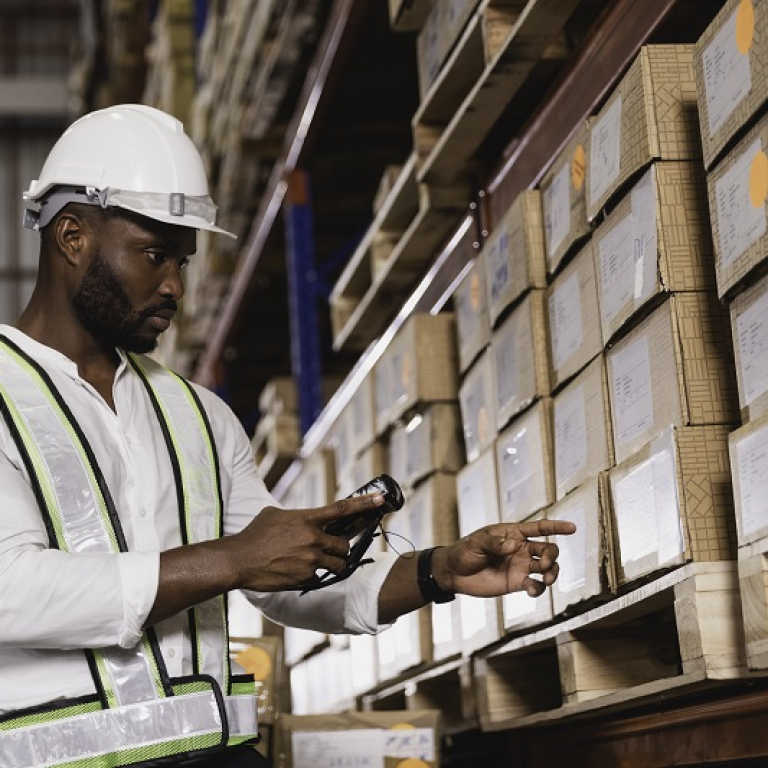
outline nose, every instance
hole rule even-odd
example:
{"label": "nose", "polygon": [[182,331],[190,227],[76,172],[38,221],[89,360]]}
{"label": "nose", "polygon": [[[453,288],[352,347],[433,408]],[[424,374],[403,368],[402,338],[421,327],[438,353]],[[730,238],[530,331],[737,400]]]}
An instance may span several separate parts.
{"label": "nose", "polygon": [[185,291],[183,278],[177,264],[169,258],[163,280],[160,287],[160,294],[165,298],[169,298],[178,301],[183,297]]}

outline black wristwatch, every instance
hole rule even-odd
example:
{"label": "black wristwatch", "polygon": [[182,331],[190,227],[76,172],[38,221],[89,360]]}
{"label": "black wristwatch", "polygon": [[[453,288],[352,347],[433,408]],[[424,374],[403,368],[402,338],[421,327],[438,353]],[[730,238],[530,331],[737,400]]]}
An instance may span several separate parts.
{"label": "black wristwatch", "polygon": [[452,591],[443,590],[438,584],[433,575],[432,570],[432,557],[434,552],[437,547],[432,548],[421,551],[418,557],[417,572],[418,585],[421,593],[425,600],[429,602],[440,603],[445,603],[454,600],[456,593]]}

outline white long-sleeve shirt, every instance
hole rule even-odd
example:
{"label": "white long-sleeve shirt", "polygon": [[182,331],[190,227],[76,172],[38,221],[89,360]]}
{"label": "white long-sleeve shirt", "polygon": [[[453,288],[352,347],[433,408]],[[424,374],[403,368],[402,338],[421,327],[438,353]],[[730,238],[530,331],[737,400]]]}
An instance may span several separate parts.
{"label": "white long-sleeve shirt", "polygon": [[[91,445],[115,503],[130,552],[117,554],[70,554],[48,548],[48,536],[23,463],[4,421],[0,417],[0,714],[68,697],[91,694],[96,691],[82,649],[118,645],[131,648],[140,638],[141,629],[153,605],[158,586],[160,552],[181,545],[174,479],[166,445],[142,382],[123,358],[116,375],[113,390],[115,412],[93,387],[79,376],[76,364],[58,352],[34,341],[13,327],[0,325],[0,331],[42,365],[63,397]],[[345,582],[302,596],[298,592],[248,593],[248,598],[270,618],[279,623],[333,633],[377,632],[377,595],[395,556],[378,554],[375,563],[363,567]],[[263,507],[276,505],[257,473],[249,439],[231,410],[209,390],[195,387],[211,422],[220,462],[225,536],[240,532]],[[191,673],[191,652],[184,614],[155,626],[171,677]]]}

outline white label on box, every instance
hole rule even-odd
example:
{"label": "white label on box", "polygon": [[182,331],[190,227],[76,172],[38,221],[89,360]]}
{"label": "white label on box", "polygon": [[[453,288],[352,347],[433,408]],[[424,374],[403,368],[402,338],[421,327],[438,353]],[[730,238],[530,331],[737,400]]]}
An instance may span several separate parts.
{"label": "white label on box", "polygon": [[748,538],[755,533],[765,529],[768,524],[768,513],[766,509],[766,500],[768,500],[768,425],[765,425],[736,443],[736,458],[738,466],[739,482],[740,532],[742,537]]}
{"label": "white label on box", "polygon": [[399,534],[406,537],[419,549],[435,546],[434,538],[432,509],[433,503],[431,486],[422,486],[408,501],[404,509],[407,509],[408,525],[408,532],[392,528]]}
{"label": "white label on box", "polygon": [[599,240],[600,273],[602,292],[600,306],[602,316],[606,323],[611,323],[633,297],[634,285],[634,268],[635,246],[633,234],[632,216],[626,216]]}
{"label": "white label on box", "polygon": [[622,102],[620,94],[613,103],[593,126],[591,132],[591,140],[589,174],[589,181],[590,203],[598,201],[610,188],[619,177],[620,169],[620,161]]}
{"label": "white label on box", "polygon": [[624,564],[638,561],[655,553],[658,567],[669,564],[684,552],[677,486],[672,430],[668,430],[651,444],[651,456],[614,485],[614,498],[622,560]]}
{"label": "white label on box", "polygon": [[505,332],[498,335],[492,342],[495,366],[495,377],[498,408],[499,412],[517,396],[518,384],[518,368],[516,356],[516,334],[518,327],[513,323],[505,326]]}
{"label": "white label on box", "polygon": [[499,522],[496,482],[494,477],[495,469],[494,457],[492,452],[488,452],[462,470],[457,479],[457,499],[459,511],[459,530],[460,536],[465,536],[477,529],[486,525]]}
{"label": "white label on box", "polygon": [[634,291],[633,296],[636,304],[640,304],[650,297],[655,289],[657,278],[658,246],[657,233],[655,167],[652,166],[631,191],[631,204],[634,245]]}
{"label": "white label on box", "polygon": [[490,286],[491,307],[496,307],[501,297],[512,278],[511,272],[509,246],[510,248],[510,239],[509,234],[505,227],[505,221],[500,222],[500,232],[492,234],[486,250],[486,265],[488,281]]}
{"label": "white label on box", "polygon": [[716,198],[719,233],[721,269],[728,267],[754,243],[766,233],[766,217],[764,204],[753,205],[750,194],[750,179],[752,164],[757,154],[762,151],[762,142],[758,138],[738,159],[732,167],[716,183]]}
{"label": "white label on box", "polygon": [[617,439],[620,444],[627,443],[653,424],[653,399],[650,362],[648,343],[646,337],[641,337],[618,352],[614,354],[612,364],[614,399],[616,414]]}
{"label": "white label on box", "polygon": [[[514,621],[515,618],[524,617],[534,612],[537,608],[537,598],[530,597],[526,592],[520,591],[504,594],[502,601],[504,616]],[[539,598],[546,599],[546,595]]]}
{"label": "white label on box", "polygon": [[431,416],[426,413],[416,415],[408,424],[405,429],[406,439],[405,451],[406,455],[406,470],[405,477],[410,478],[415,475],[427,474],[431,467]]}
{"label": "white label on box", "polygon": [[737,337],[739,348],[740,368],[743,390],[743,404],[748,405],[768,390],[768,294],[764,294],[737,317]]}
{"label": "white label on box", "polygon": [[431,607],[431,620],[433,644],[437,646],[446,644],[454,640],[453,623],[453,607],[450,602],[441,604],[433,603]]}
{"label": "white label on box", "polygon": [[579,275],[578,271],[574,271],[549,297],[549,312],[552,344],[553,362],[555,368],[560,369],[565,363],[581,346],[583,342],[583,322],[581,306]]}
{"label": "white label on box", "polygon": [[588,458],[588,447],[585,400],[583,386],[579,385],[560,396],[555,403],[555,462],[556,480],[558,487],[564,485],[568,480],[586,467]]}
{"label": "white label on box", "polygon": [[460,603],[460,610],[462,633],[462,638],[468,639],[485,630],[488,626],[487,607],[489,601],[485,598],[480,598],[462,594],[463,595],[459,595]]}
{"label": "white label on box", "polygon": [[522,427],[513,435],[512,439],[504,441],[499,447],[501,461],[499,465],[499,483],[501,490],[502,505],[505,509],[514,508],[516,500],[520,494],[520,486],[524,485],[532,475],[532,466],[531,459],[532,441],[527,427]]}
{"label": "white label on box", "polygon": [[737,46],[737,10],[728,19],[703,52],[703,66],[710,137],[719,129],[751,89],[751,71],[748,53],[742,53]]}
{"label": "white label on box", "polygon": [[397,729],[386,729],[382,731],[384,739],[383,752],[384,756],[390,758],[412,759],[431,762],[435,760],[435,736],[432,728],[399,728]]}
{"label": "white label on box", "polygon": [[460,400],[466,453],[468,461],[473,461],[487,444],[491,437],[490,431],[489,405],[487,395],[488,384],[486,380],[489,374],[487,366],[483,365],[470,373],[472,378],[468,377],[460,393]]}
{"label": "white label on box", "polygon": [[291,736],[294,768],[331,768],[331,766],[365,766],[365,768],[384,768],[384,756],[383,745],[384,733],[383,729],[353,729],[345,731],[294,731]]}
{"label": "white label on box", "polygon": [[566,162],[553,178],[551,183],[543,195],[544,222],[548,257],[552,255],[562,243],[568,234],[570,226],[570,164]]}
{"label": "white label on box", "polygon": [[557,515],[558,519],[573,522],[576,526],[576,532],[560,541],[560,551],[558,559],[560,570],[558,578],[559,591],[564,594],[582,588],[586,582],[586,572],[587,560],[590,554],[594,555],[597,563],[597,553],[586,553],[586,516],[583,504],[577,504]]}

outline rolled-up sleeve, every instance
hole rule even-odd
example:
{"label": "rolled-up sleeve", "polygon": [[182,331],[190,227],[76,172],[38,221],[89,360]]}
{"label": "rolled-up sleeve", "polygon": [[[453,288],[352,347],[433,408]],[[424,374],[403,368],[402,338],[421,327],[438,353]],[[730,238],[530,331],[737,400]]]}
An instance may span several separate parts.
{"label": "rolled-up sleeve", "polygon": [[[378,632],[386,626],[378,624],[378,595],[386,576],[397,558],[394,553],[377,553],[374,562],[360,568],[348,579],[335,585],[302,595],[297,591],[267,593],[243,591],[246,597],[270,619],[280,624],[330,633],[347,633],[358,634]],[[227,426],[223,435],[217,435],[217,444],[224,447],[222,451],[222,468],[229,473],[230,489],[226,502],[225,534],[239,533],[265,506],[279,506],[267,490],[258,473],[251,445],[244,430],[231,412],[221,404],[217,409],[219,416]]]}

